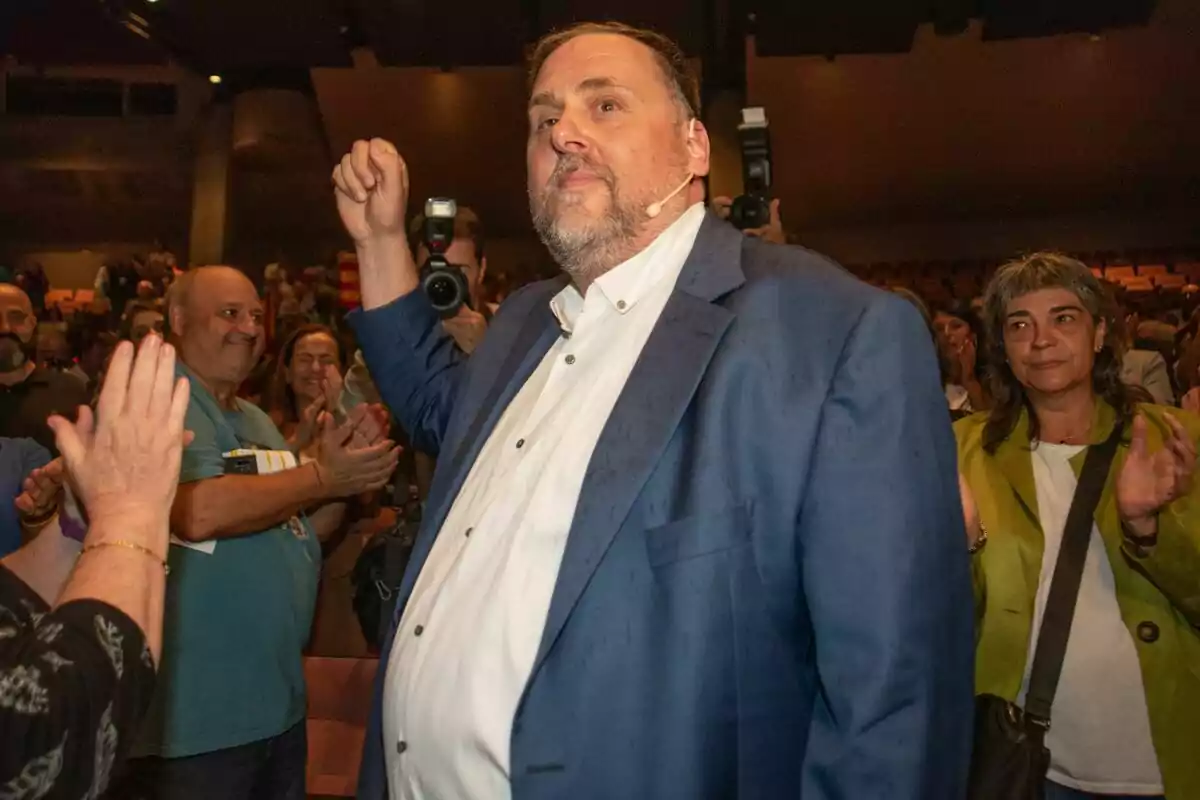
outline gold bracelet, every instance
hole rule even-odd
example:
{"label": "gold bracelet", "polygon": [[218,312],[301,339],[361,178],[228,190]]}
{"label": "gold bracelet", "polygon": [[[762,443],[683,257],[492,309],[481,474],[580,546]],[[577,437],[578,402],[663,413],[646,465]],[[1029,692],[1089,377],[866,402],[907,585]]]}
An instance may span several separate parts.
{"label": "gold bracelet", "polygon": [[106,547],[121,547],[138,551],[150,556],[160,563],[164,569],[164,574],[170,574],[170,568],[166,559],[160,556],[152,550],[136,543],[123,540],[115,540],[86,545],[80,552],[80,557],[98,549]]}
{"label": "gold bracelet", "polygon": [[986,528],[980,521],[980,535],[969,548],[968,552],[972,555],[980,551],[988,541],[988,533]]}

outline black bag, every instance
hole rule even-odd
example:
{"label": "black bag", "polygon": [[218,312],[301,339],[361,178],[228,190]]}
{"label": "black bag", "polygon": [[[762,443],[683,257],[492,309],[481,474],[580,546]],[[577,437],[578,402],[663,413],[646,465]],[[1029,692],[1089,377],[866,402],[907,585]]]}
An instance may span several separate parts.
{"label": "black bag", "polygon": [[1094,514],[1123,431],[1119,423],[1105,442],[1089,448],[1064,528],[1061,546],[1047,598],[1031,670],[1025,708],[990,694],[976,697],[975,735],[968,792],[968,800],[1043,800],[1051,754],[1043,742],[1050,725],[1050,712],[1060,676],[1093,527]]}
{"label": "black bag", "polygon": [[376,535],[365,545],[352,570],[353,597],[352,604],[365,640],[373,651],[379,649],[393,616],[400,584],[409,560],[420,523],[420,506],[411,504],[403,516],[390,530]]}

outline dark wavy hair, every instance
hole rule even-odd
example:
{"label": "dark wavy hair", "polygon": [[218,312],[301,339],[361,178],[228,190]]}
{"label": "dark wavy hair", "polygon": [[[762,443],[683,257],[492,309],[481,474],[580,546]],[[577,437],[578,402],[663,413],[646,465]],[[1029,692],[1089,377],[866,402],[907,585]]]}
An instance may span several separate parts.
{"label": "dark wavy hair", "polygon": [[[975,339],[977,351],[976,356],[976,363],[973,377],[985,386],[989,370],[990,356],[985,346],[986,338],[986,328],[982,320],[972,307],[970,300],[959,300],[949,303],[937,305],[930,310],[936,324],[936,316],[940,314],[956,318],[964,322],[970,329]],[[967,376],[960,376],[960,379],[965,380]],[[943,349],[939,346],[939,353]]]}
{"label": "dark wavy hair", "polygon": [[1037,439],[1039,432],[1038,420],[1024,389],[1010,368],[1004,344],[1004,333],[1009,304],[1017,298],[1042,289],[1065,289],[1075,294],[1096,323],[1105,322],[1106,332],[1102,349],[1095,357],[1092,370],[1092,386],[1095,393],[1115,410],[1119,423],[1126,424],[1134,412],[1134,401],[1130,391],[1121,380],[1120,369],[1125,350],[1123,328],[1116,301],[1085,264],[1067,256],[1053,252],[1038,252],[1010,262],[999,268],[985,290],[983,314],[990,365],[989,386],[994,402],[984,433],[984,448],[990,453],[1012,434],[1023,409],[1029,410],[1029,434],[1031,441]]}
{"label": "dark wavy hair", "polygon": [[312,323],[302,325],[293,331],[283,343],[275,367],[269,390],[268,408],[279,415],[285,425],[299,422],[302,409],[297,409],[295,393],[287,379],[286,371],[291,367],[296,347],[303,338],[315,335],[324,335],[330,337],[337,345],[340,366],[343,370],[347,368],[347,354],[342,342],[332,329],[324,325]]}

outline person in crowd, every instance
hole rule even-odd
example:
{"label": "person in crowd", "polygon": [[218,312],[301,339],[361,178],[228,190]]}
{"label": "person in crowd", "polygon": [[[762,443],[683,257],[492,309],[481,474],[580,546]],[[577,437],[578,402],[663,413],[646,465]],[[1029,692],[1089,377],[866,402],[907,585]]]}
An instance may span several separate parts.
{"label": "person in crowd", "polygon": [[131,302],[137,298],[137,288],[141,278],[133,260],[123,259],[110,264],[107,271],[107,284],[106,295],[111,304],[110,312],[115,323],[119,323]]}
{"label": "person in crowd", "polygon": [[125,342],[117,350],[95,414],[81,407],[77,425],[57,416],[51,418],[66,469],[90,520],[81,545],[64,537],[57,522],[45,525],[31,543],[0,561],[0,764],[0,797],[69,800],[103,797],[115,767],[128,751],[151,698],[161,651],[169,511],[178,480],[188,393],[186,381],[176,381],[173,349],[154,336],[144,343],[135,361],[132,346]]}
{"label": "person in crowd", "polygon": [[165,316],[160,302],[152,299],[134,301],[126,310],[122,320],[121,333],[122,338],[130,340],[136,344],[152,332],[163,336],[165,327]]}
{"label": "person in crowd", "polygon": [[1188,342],[1184,348],[1176,366],[1176,372],[1182,392],[1181,407],[1195,414],[1200,414],[1200,337],[1195,337]]}
{"label": "person in crowd", "polygon": [[56,370],[38,367],[36,363],[37,343],[36,339],[37,321],[29,295],[16,286],[0,284],[0,436],[12,438],[31,438],[55,454],[54,437],[46,421],[53,414],[73,418],[77,408],[90,400],[86,385],[73,376]]}
{"label": "person in crowd", "polygon": [[40,315],[46,310],[45,299],[50,290],[50,282],[43,265],[39,263],[34,263],[19,270],[17,278],[19,285],[29,298],[36,315]]}
{"label": "person in crowd", "polygon": [[[909,289],[902,287],[891,287],[891,291],[911,303],[920,313],[925,323],[935,347],[935,351],[938,358],[938,366],[941,385],[945,386],[949,383],[951,368],[948,360],[939,344],[938,332],[928,306],[918,294]],[[960,410],[951,409],[951,420],[956,420],[971,413]]]}
{"label": "person in crowd", "polygon": [[1178,800],[1200,797],[1200,762],[1196,758],[1194,729],[1200,706],[1200,495],[1192,483],[1200,418],[1156,405],[1135,404],[1120,376],[1125,341],[1117,324],[1117,309],[1085,264],[1055,253],[1038,253],[1008,264],[997,272],[987,289],[985,314],[993,364],[993,410],[956,422],[964,506],[975,563],[978,628],[976,691],[1023,704],[1042,614],[1085,451],[1122,426],[1123,437],[1099,503],[1046,740],[1051,756],[1046,800],[1116,797],[1163,797]]}
{"label": "person in crowd", "polygon": [[1140,388],[1145,391],[1153,403],[1166,406],[1175,405],[1175,395],[1167,362],[1162,353],[1154,349],[1139,349],[1138,344],[1138,328],[1142,325],[1139,314],[1136,310],[1128,310],[1123,320],[1117,320],[1114,324],[1119,326],[1119,332],[1124,338],[1124,354],[1120,363],[1121,380],[1129,386]]}
{"label": "person in crowd", "polygon": [[945,385],[945,393],[951,410],[956,416],[984,410],[990,407],[991,401],[986,388],[986,360],[981,354],[983,339],[983,328],[979,317],[968,302],[959,302],[938,308],[933,315],[942,357],[950,370],[949,380]]}
{"label": "person in crowd", "polygon": [[311,323],[296,330],[283,345],[277,361],[271,389],[270,416],[285,438],[292,442],[311,439],[311,431],[302,431],[306,424],[311,425],[317,417],[312,409],[338,410],[341,402],[343,365],[345,361],[339,342],[333,331],[323,325]]}
{"label": "person in crowd", "polygon": [[186,424],[196,438],[185,448],[179,488],[172,510],[171,579],[166,596],[163,680],[118,796],[127,799],[221,798],[225,800],[301,800],[305,795],[305,692],[301,653],[309,633],[321,554],[320,541],[341,526],[347,498],[382,487],[394,468],[397,455],[370,408],[357,409],[339,426],[326,414],[318,421],[313,459],[297,466],[287,443],[265,412],[235,395],[263,351],[262,308],[254,284],[239,271],[226,267],[206,267],[188,271],[173,285],[167,306],[171,335],[179,354],[179,373],[192,381]]}
{"label": "person in crowd", "polygon": [[25,492],[25,481],[34,471],[46,466],[51,460],[50,453],[33,439],[0,437],[0,559],[20,548],[23,540],[22,531],[28,522],[19,512],[16,500]]}
{"label": "person in crowd", "polygon": [[[484,284],[487,274],[487,261],[485,251],[485,234],[482,221],[472,209],[465,205],[457,208],[452,241],[445,254],[446,260],[462,269],[469,290],[469,305],[461,306],[455,316],[442,321],[442,325],[465,355],[472,353],[485,333],[492,314],[484,292]],[[424,214],[415,217],[409,226],[410,244],[419,266],[430,256],[423,240]]]}
{"label": "person in crowd", "polygon": [[[747,235],[756,236],[768,241],[779,244],[789,243],[789,238],[782,224],[779,198],[773,198],[769,204],[769,216],[768,223],[762,227],[745,229],[743,233]],[[722,219],[728,220],[732,212],[733,200],[726,196],[719,196],[712,199],[710,205],[714,213]]]}
{"label": "person in crowd", "polygon": [[954,467],[954,442],[926,327],[908,302],[867,286],[816,254],[747,237],[705,211],[701,178],[709,171],[709,138],[699,118],[698,86],[678,45],[655,33],[607,22],[577,26],[542,39],[532,56],[527,155],[529,200],[535,228],[566,276],[528,286],[507,299],[472,356],[464,361],[423,293],[405,233],[408,169],[390,142],[358,141],[334,170],[337,206],[357,249],[364,311],[349,316],[381,393],[417,445],[442,457],[385,645],[358,793],[364,799],[529,797],[682,798],[811,796],[937,800],[963,797],[972,734],[970,573]]}

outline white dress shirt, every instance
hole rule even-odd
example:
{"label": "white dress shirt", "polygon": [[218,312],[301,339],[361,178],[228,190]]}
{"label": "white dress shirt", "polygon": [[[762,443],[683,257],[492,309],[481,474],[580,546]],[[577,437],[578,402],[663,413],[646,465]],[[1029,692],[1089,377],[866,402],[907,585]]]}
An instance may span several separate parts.
{"label": "white dress shirt", "polygon": [[645,250],[597,279],[583,296],[570,284],[550,302],[563,332],[508,406],[477,457],[420,572],[398,628],[387,668],[383,702],[383,728],[390,792],[392,800],[497,800],[510,797],[510,737],[517,705],[532,672],[584,477],[599,437],[674,287],[704,218],[704,205],[695,204]]}

